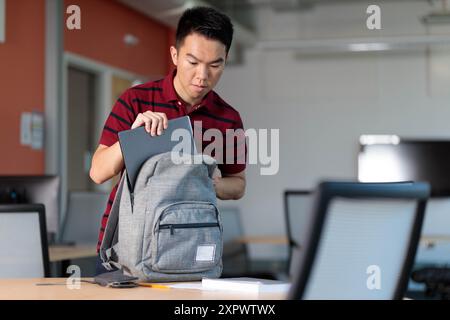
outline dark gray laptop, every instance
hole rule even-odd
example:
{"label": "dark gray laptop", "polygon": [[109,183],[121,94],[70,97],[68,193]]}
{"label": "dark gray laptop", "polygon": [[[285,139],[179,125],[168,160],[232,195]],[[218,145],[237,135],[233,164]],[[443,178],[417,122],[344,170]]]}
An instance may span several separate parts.
{"label": "dark gray laptop", "polygon": [[146,160],[155,155],[171,151],[173,147],[180,143],[183,139],[173,141],[171,140],[172,134],[176,129],[185,129],[188,131],[191,142],[191,154],[196,154],[197,152],[192,132],[191,122],[189,116],[185,116],[175,119],[169,120],[167,129],[163,131],[162,135],[158,136],[152,136],[146,132],[144,126],[130,130],[123,131],[118,133],[119,137],[120,145],[124,159],[125,167],[127,171],[129,186],[133,189],[140,169]]}

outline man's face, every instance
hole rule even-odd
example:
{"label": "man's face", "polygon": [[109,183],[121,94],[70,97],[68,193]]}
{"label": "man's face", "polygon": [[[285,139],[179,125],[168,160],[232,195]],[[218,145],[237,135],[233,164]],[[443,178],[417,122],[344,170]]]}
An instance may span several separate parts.
{"label": "man's face", "polygon": [[199,103],[206,94],[215,87],[219,80],[224,69],[226,58],[226,46],[217,40],[209,39],[204,36],[197,33],[192,33],[186,37],[178,50],[172,46],[170,49],[173,62],[177,67],[177,73],[174,82],[175,88],[177,92],[186,103],[193,104]]}

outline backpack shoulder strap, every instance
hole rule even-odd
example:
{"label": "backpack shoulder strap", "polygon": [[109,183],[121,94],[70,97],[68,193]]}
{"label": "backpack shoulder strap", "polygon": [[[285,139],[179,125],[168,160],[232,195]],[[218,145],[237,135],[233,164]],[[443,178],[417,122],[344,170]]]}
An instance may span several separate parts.
{"label": "backpack shoulder strap", "polygon": [[103,262],[104,267],[108,270],[112,270],[112,266],[121,269],[120,265],[116,262],[117,260],[116,248],[118,243],[118,234],[119,212],[121,198],[123,190],[124,183],[127,183],[126,174],[125,170],[119,183],[118,189],[115,196],[109,216],[103,239],[101,244],[100,251],[100,256]]}

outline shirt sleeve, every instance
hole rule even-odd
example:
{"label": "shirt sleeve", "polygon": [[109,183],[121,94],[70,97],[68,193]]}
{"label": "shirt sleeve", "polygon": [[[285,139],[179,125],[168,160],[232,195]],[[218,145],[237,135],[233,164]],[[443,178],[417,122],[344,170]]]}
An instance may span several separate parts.
{"label": "shirt sleeve", "polygon": [[132,96],[129,89],[123,93],[115,103],[105,123],[100,139],[99,144],[105,145],[109,147],[118,141],[118,133],[125,130],[129,130],[136,117],[138,113],[137,109],[134,105]]}
{"label": "shirt sleeve", "polygon": [[226,156],[223,164],[219,164],[218,166],[221,171],[223,175],[240,173],[246,169],[247,155],[247,145],[244,128],[241,118],[239,117],[231,131],[227,131],[225,135],[225,140],[223,154],[228,155],[232,151],[232,157]]}

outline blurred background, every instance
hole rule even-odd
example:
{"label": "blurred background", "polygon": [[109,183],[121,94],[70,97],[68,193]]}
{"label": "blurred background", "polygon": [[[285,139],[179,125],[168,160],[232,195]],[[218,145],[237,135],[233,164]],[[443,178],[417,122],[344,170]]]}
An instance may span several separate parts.
{"label": "blurred background", "polygon": [[[91,156],[96,148],[105,119],[118,96],[130,86],[163,77],[173,68],[169,55],[178,19],[186,8],[197,5],[210,5],[222,10],[232,18],[236,32],[227,66],[216,91],[240,112],[245,128],[279,129],[279,172],[266,177],[260,174],[261,165],[249,165],[247,169],[247,187],[245,197],[238,201],[219,202],[224,211],[234,212],[230,222],[249,260],[261,263],[261,270],[284,270],[289,250],[286,240],[285,195],[286,190],[311,190],[322,179],[358,179],[358,160],[366,142],[361,135],[387,135],[413,141],[450,141],[450,17],[448,1],[404,0],[375,1],[341,0],[208,0],[198,1],[164,0],[0,0],[0,75],[1,109],[0,145],[4,153],[0,158],[0,169],[4,198],[15,192],[17,197],[44,197],[47,202],[47,226],[51,242],[95,244],[107,195],[112,187],[112,181],[97,186],[88,178]],[[445,193],[439,197],[439,210],[427,216],[424,230],[429,236],[450,237],[450,205]],[[419,253],[425,262],[445,264],[450,260],[450,247],[445,240],[422,243]],[[366,11],[371,4],[380,7],[380,29],[367,27],[371,14]],[[75,11],[69,11],[71,4],[80,7],[80,29],[69,29]],[[32,178],[47,195],[35,195],[23,185],[30,185]],[[445,181],[450,180],[450,171],[438,173]],[[450,144],[446,144],[438,152],[450,151]],[[57,198],[57,208],[49,204]]]}

